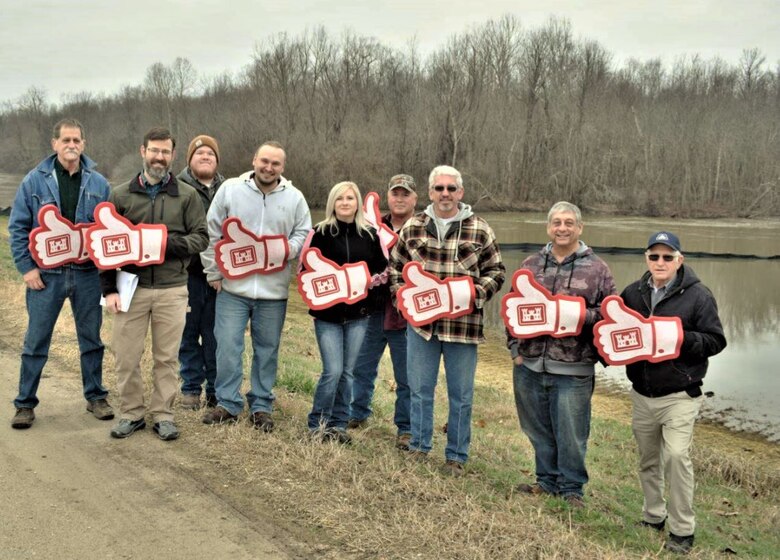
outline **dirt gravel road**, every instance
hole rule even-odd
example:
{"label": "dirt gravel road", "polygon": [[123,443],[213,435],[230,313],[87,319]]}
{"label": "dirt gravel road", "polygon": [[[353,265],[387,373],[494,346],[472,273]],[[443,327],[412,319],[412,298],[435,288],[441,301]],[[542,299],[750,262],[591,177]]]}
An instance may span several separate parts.
{"label": "dirt gravel road", "polygon": [[86,412],[80,386],[72,379],[49,377],[42,380],[35,423],[30,430],[15,430],[10,427],[19,368],[18,355],[6,345],[0,351],[0,506],[0,559],[10,559],[198,559],[202,558],[263,559],[311,558],[315,550],[251,513],[247,514],[228,497],[214,490],[208,468],[198,469],[198,459],[182,441],[164,442],[156,438],[150,427],[126,440],[114,440],[108,436],[113,421],[99,421]]}

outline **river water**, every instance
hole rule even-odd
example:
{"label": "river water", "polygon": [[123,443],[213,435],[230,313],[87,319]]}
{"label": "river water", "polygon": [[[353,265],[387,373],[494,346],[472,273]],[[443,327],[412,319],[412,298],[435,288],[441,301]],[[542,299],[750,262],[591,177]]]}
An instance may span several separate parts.
{"label": "river water", "polygon": [[[780,260],[768,260],[686,256],[685,265],[693,268],[703,283],[711,289],[717,301],[728,344],[722,353],[712,358],[703,389],[715,393],[706,402],[702,415],[721,421],[730,428],[760,433],[772,441],[780,441]],[[726,253],[765,256],[780,255],[780,220],[664,220],[599,216],[584,216],[585,226],[581,239],[592,247],[620,247],[644,249],[651,233],[661,230],[671,230],[680,237],[683,252]],[[546,243],[546,215],[525,213],[481,213],[495,230],[500,243]],[[619,292],[646,270],[643,255],[609,254],[599,254],[610,265]],[[502,248],[502,255],[507,268],[507,281],[501,293],[489,302],[485,320],[495,336],[503,327],[499,315],[500,298],[509,288],[509,279],[529,252]],[[623,367],[599,367],[599,381],[628,387]]]}

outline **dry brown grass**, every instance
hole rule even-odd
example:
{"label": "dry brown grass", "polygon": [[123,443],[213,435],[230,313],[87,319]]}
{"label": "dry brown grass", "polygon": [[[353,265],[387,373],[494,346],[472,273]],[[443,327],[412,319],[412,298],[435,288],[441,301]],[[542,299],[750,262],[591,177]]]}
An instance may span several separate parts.
{"label": "dry brown grass", "polygon": [[[208,491],[228,499],[243,516],[282,527],[317,545],[318,554],[324,558],[451,558],[456,559],[657,557],[653,542],[641,551],[617,537],[594,539],[590,527],[595,523],[614,524],[619,532],[631,524],[606,494],[594,493],[586,512],[571,512],[561,500],[533,498],[512,493],[513,484],[532,476],[532,455],[527,440],[520,434],[511,395],[511,370],[499,340],[481,348],[478,381],[479,401],[475,405],[472,457],[466,478],[454,480],[438,472],[443,462],[443,435],[437,433],[434,451],[426,463],[414,463],[393,448],[391,375],[385,366],[378,385],[375,417],[367,429],[356,432],[353,447],[314,443],[308,440],[305,422],[311,396],[277,388],[277,430],[269,435],[252,430],[245,419],[233,426],[203,426],[200,411],[176,413],[183,436],[175,448],[182,467]],[[714,426],[698,426],[697,431],[696,468],[728,486],[744,489],[754,497],[771,496],[780,480],[769,450],[778,447],[736,435]],[[315,379],[320,369],[310,319],[295,296],[290,303],[281,359],[282,369]],[[51,375],[64,376],[79,388],[78,355],[72,318],[66,304],[53,341]],[[24,329],[23,291],[19,285],[4,284],[2,341],[19,348]],[[595,418],[629,424],[630,405],[624,397],[603,391],[594,397]],[[612,434],[598,422],[607,433],[598,443],[624,446],[632,464],[630,441]],[[107,387],[114,391],[113,357],[107,351],[105,367]],[[437,393],[437,426],[443,422],[446,394],[442,386]],[[110,317],[104,325],[104,340],[110,341]],[[766,519],[769,524],[777,524],[777,508]],[[694,557],[709,558],[714,551],[700,550]],[[635,480],[615,480],[635,490]],[[148,373],[151,363],[147,351],[143,367]],[[593,477],[610,476],[594,467]]]}

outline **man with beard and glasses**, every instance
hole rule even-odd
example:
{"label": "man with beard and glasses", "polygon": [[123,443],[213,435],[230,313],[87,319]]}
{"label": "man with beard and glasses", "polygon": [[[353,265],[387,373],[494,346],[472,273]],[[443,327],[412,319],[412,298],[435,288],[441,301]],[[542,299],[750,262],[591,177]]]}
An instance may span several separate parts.
{"label": "man with beard and glasses", "polygon": [[[253,350],[250,378],[251,387],[246,396],[252,427],[265,432],[273,431],[272,407],[274,398],[273,389],[277,372],[279,344],[286,313],[291,271],[288,260],[297,258],[311,229],[309,209],[303,194],[283,175],[287,155],[280,143],[269,141],[261,145],[254,155],[252,171],[226,181],[214,197],[207,216],[210,244],[201,257],[209,283],[217,292],[215,330],[217,341],[217,364],[216,393],[218,405],[202,417],[205,424],[234,423],[244,408],[244,401],[240,393],[243,377],[244,332],[249,321]],[[247,251],[242,251],[239,240],[231,240],[233,249],[229,255],[251,256],[237,264],[237,270],[229,271],[225,268],[225,253],[217,250],[217,244],[223,241],[223,225],[227,220],[244,239],[243,249],[253,244]]]}
{"label": "man with beard and glasses", "polygon": [[120,311],[120,299],[117,287],[117,270],[101,271],[101,285],[108,311],[115,313],[112,348],[115,354],[121,419],[111,431],[111,437],[124,438],[145,427],[144,382],[140,367],[148,327],[151,322],[153,366],[153,387],[148,410],[154,421],[154,430],[162,440],[174,440],[180,435],[174,422],[173,405],[178,390],[177,365],[178,352],[186,318],[188,268],[191,258],[207,248],[208,238],[203,205],[196,190],[177,178],[170,172],[175,153],[175,140],[166,128],[153,128],[145,135],[140,151],[144,169],[127,184],[115,188],[108,198],[113,203],[119,216],[138,226],[143,246],[144,224],[164,224],[167,229],[164,258],[159,264],[141,266],[142,263],[122,266],[122,270],[138,276],[138,285],[127,311]]}
{"label": "man with beard and glasses", "polygon": [[[192,410],[200,409],[201,404],[201,391],[205,388],[205,403],[208,408],[216,406],[215,384],[216,374],[216,342],[214,331],[216,292],[208,283],[200,258],[192,258],[188,271],[188,288],[189,296],[186,322],[179,351],[181,386],[180,404],[182,408]],[[187,166],[176,178],[196,189],[207,213],[214,196],[225,178],[217,171],[220,157],[217,140],[208,135],[198,135],[190,142],[187,152]]]}
{"label": "man with beard and glasses", "polygon": [[[55,125],[51,143],[53,152],[24,178],[16,194],[9,221],[9,228],[12,257],[27,287],[26,300],[28,323],[22,353],[18,396],[14,401],[16,412],[11,425],[16,429],[30,428],[35,418],[34,409],[39,402],[36,395],[56,322],[65,299],[69,299],[74,317],[79,348],[84,397],[87,401],[86,409],[100,420],[111,420],[115,414],[106,399],[108,393],[102,383],[102,366],[104,347],[100,337],[102,314],[99,304],[100,288],[98,272],[90,260],[51,262],[43,269],[30,252],[30,233],[41,229],[38,212],[45,206],[57,207],[61,217],[69,221],[70,225],[93,222],[93,212],[97,204],[108,199],[110,188],[105,178],[95,170],[95,163],[82,153],[86,142],[82,125],[76,119],[63,119]],[[53,243],[62,237],[50,229],[46,234]],[[65,223],[54,218],[54,229]]]}

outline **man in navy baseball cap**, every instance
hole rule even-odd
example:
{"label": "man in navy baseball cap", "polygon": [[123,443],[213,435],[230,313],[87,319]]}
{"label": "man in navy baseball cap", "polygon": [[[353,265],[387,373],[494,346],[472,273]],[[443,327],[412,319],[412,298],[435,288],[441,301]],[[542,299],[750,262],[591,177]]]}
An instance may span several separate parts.
{"label": "man in navy baseball cap", "polygon": [[672,233],[663,231],[654,234],[649,238],[647,248],[648,249],[657,244],[662,244],[668,246],[674,251],[681,252],[681,245],[678,237]]}
{"label": "man in navy baseball cap", "polygon": [[[664,359],[641,360],[626,365],[626,374],[632,384],[632,429],[639,449],[639,477],[644,496],[641,524],[661,532],[668,527],[669,535],[664,548],[675,553],[687,554],[693,547],[696,524],[693,506],[694,474],[690,453],[695,422],[704,399],[702,387],[710,358],[723,350],[727,344],[714,296],[684,261],[679,238],[670,232],[662,231],[650,236],[645,254],[648,271],[637,281],[628,286],[621,295],[626,306],[649,319],[680,318],[679,352]],[[663,492],[668,488],[667,501]]]}

